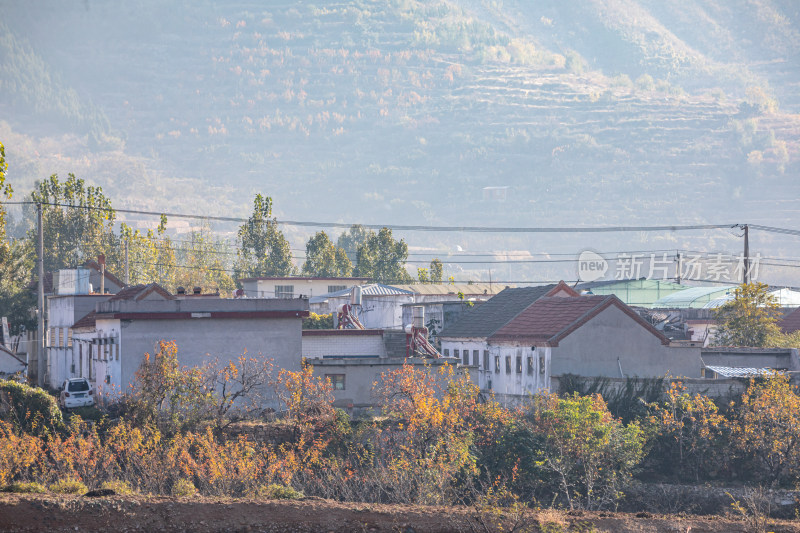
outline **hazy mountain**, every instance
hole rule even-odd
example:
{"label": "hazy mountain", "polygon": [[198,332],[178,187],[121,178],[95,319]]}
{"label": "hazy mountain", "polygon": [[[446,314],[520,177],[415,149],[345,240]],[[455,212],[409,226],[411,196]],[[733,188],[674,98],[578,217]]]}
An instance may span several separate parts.
{"label": "hazy mountain", "polygon": [[[10,178],[20,191],[50,173],[72,171],[105,187],[117,205],[244,215],[256,191],[274,196],[277,214],[285,219],[500,226],[757,222],[790,227],[799,226],[797,173],[800,148],[800,4],[792,0],[495,0],[291,2],[205,2],[140,0],[124,2],[0,1],[0,136],[9,152]],[[705,246],[740,247],[735,236],[707,235],[659,238],[608,236],[582,244],[613,249],[691,246],[701,239]],[[468,246],[547,249],[565,244],[561,237],[497,240],[465,236]],[[785,241],[765,237],[759,244],[779,254]],[[420,236],[421,244],[453,244],[449,237]]]}

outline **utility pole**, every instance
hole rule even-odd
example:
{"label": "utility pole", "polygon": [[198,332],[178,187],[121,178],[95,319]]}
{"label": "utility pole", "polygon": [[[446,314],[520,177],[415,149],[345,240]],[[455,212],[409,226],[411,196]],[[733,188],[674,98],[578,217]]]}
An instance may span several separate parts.
{"label": "utility pole", "polygon": [[744,233],[744,246],[743,263],[744,261],[743,270],[743,284],[750,284],[750,264],[749,241],[749,227],[746,223],[743,227]]}
{"label": "utility pole", "polygon": [[676,258],[677,262],[676,271],[676,283],[680,285],[681,284],[682,276],[682,253],[679,251],[677,251]]}
{"label": "utility pole", "polygon": [[124,281],[126,286],[130,285],[129,284],[129,271],[128,250],[128,246],[129,242],[127,238],[125,241],[125,252],[124,275]]}
{"label": "utility pole", "polygon": [[37,331],[38,335],[37,360],[37,383],[41,388],[45,383],[45,372],[48,367],[49,362],[46,353],[44,307],[44,273],[43,256],[44,252],[43,239],[43,217],[41,204],[37,202],[37,250],[38,284],[38,322]]}

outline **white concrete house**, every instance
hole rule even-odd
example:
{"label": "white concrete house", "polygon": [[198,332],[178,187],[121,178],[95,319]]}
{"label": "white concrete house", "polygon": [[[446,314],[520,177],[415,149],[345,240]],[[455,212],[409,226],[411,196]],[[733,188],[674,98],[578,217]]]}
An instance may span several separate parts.
{"label": "white concrete house", "polygon": [[97,309],[75,324],[73,343],[88,362],[88,368],[84,368],[84,376],[109,391],[124,391],[132,381],[146,353],[155,353],[160,341],[176,341],[178,348],[178,360],[181,365],[198,366],[216,358],[223,362],[236,359],[245,352],[250,357],[270,359],[278,369],[298,370],[301,366],[302,338],[302,319],[308,316],[308,299],[239,299],[195,298],[177,299],[156,285],[131,288],[131,292],[97,305]]}
{"label": "white concrete house", "polygon": [[568,374],[590,377],[660,377],[666,375],[699,378],[701,374],[700,347],[683,344],[672,346],[666,337],[613,295],[603,296],[583,296],[576,298],[541,298],[520,313],[488,338],[488,350],[493,363],[491,367],[490,387],[486,387],[507,400],[524,397],[553,386],[552,378]]}
{"label": "white concrete house", "polygon": [[494,367],[495,362],[494,355],[490,351],[489,338],[497,331],[504,326],[520,313],[542,297],[573,298],[580,296],[564,282],[560,283],[542,286],[505,289],[486,302],[464,312],[455,323],[445,327],[439,336],[443,356],[456,358],[464,365],[470,367],[470,374],[482,390],[497,390],[493,386],[496,381]]}
{"label": "white concrete house", "polygon": [[245,298],[298,298],[302,297],[309,298],[350,289],[355,286],[369,283],[370,278],[336,277],[306,277],[292,276],[290,277],[257,277],[240,279]]}

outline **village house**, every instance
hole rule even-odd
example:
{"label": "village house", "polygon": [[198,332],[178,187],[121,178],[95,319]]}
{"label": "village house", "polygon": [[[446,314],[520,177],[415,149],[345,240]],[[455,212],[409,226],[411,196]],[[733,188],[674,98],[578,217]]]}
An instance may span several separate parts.
{"label": "village house", "polygon": [[308,277],[293,276],[289,277],[264,277],[244,278],[239,280],[242,286],[243,296],[247,298],[312,298],[323,295],[348,290],[355,286],[362,285],[370,282],[370,278],[338,277]]}
{"label": "village house", "polygon": [[[415,302],[413,291],[375,283],[360,286],[361,304],[357,309],[358,320],[368,329],[394,329],[401,330],[404,326],[403,321],[403,304]],[[350,304],[353,288],[338,291],[316,297],[310,299],[310,310],[319,314],[336,314],[342,305]]]}
{"label": "village house", "polygon": [[676,376],[701,377],[699,348],[691,345],[671,345],[670,341],[614,295],[604,296],[583,296],[576,298],[541,298],[520,313],[488,338],[491,372],[481,386],[507,398],[525,396],[546,389],[556,389],[554,381],[566,374],[588,377],[658,377],[667,375]]}
{"label": "village house", "polygon": [[125,390],[131,382],[146,353],[155,353],[161,340],[175,341],[178,348],[178,360],[181,365],[200,366],[212,360],[235,361],[240,355],[271,360],[277,369],[298,370],[301,366],[302,339],[301,335],[302,319],[309,315],[307,299],[253,299],[177,298],[155,285],[131,287],[116,297],[97,305],[97,309],[73,325],[73,350],[76,345],[79,355],[88,358],[88,366],[81,374],[107,390]]}
{"label": "village house", "polygon": [[43,373],[42,382],[54,388],[58,386],[66,379],[73,376],[80,363],[72,357],[73,324],[95,308],[96,304],[107,300],[123,288],[124,283],[95,261],[87,261],[84,265],[75,269],[64,269],[46,274],[43,279],[45,298],[45,310],[44,353],[41,353],[36,330],[26,332],[25,339],[21,344],[20,351],[27,359],[29,366],[28,370],[29,378],[35,382],[39,380],[40,366]]}
{"label": "village house", "polygon": [[490,380],[491,364],[488,341],[489,337],[506,324],[518,314],[542,297],[579,297],[578,293],[564,283],[541,286],[505,289],[486,302],[466,310],[455,323],[444,328],[440,334],[441,352],[444,357],[453,357],[472,367],[473,372],[480,376],[480,383],[488,384]]}
{"label": "village house", "polygon": [[25,376],[27,371],[27,363],[21,357],[17,355],[10,349],[0,343],[0,379],[8,379],[16,375]]}

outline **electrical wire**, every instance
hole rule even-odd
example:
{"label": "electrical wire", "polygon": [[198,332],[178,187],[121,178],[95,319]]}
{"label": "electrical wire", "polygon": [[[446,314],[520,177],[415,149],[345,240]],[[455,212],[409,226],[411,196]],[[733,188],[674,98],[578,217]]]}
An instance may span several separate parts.
{"label": "electrical wire", "polygon": [[[401,231],[502,233],[578,233],[623,232],[684,231],[718,229],[729,229],[743,226],[739,224],[707,224],[685,225],[637,226],[598,226],[576,227],[500,227],[478,226],[440,226],[418,225],[382,224],[365,224],[330,222],[306,221],[276,220],[276,224],[305,227],[332,227],[348,229],[355,225],[361,226],[368,229],[381,229],[385,228]],[[107,208],[94,206],[86,206],[48,202],[6,202],[10,205],[43,205],[91,210],[110,211],[116,213],[134,214],[172,218],[180,218],[244,223],[250,219],[235,217],[229,217],[180,213],[172,213],[126,209]]]}

